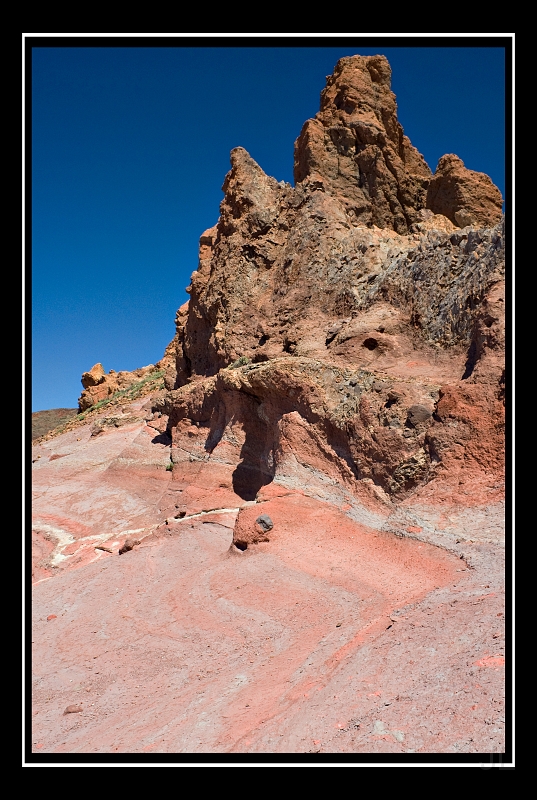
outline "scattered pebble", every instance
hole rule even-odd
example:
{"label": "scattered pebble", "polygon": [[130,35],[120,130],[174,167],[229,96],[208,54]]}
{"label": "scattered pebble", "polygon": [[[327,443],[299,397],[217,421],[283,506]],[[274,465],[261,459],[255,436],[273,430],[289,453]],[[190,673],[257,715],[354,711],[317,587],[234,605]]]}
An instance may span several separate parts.
{"label": "scattered pebble", "polygon": [[57,615],[53,614],[51,614],[47,617],[47,621],[50,621],[57,618]]}
{"label": "scattered pebble", "polygon": [[266,514],[262,514],[256,519],[256,523],[263,532],[268,532],[274,527],[272,519]]}
{"label": "scattered pebble", "polygon": [[82,712],[83,710],[82,706],[78,705],[70,705],[68,706],[67,706],[64,712],[64,714],[75,713]]}

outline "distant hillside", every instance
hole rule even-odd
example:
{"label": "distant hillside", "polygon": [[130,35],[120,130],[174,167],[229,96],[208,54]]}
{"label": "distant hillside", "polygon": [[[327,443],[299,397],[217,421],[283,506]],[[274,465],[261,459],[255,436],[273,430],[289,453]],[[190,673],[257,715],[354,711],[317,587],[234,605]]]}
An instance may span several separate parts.
{"label": "distant hillside", "polygon": [[59,408],[36,412],[32,413],[32,440],[39,438],[75,416],[78,412],[78,408]]}

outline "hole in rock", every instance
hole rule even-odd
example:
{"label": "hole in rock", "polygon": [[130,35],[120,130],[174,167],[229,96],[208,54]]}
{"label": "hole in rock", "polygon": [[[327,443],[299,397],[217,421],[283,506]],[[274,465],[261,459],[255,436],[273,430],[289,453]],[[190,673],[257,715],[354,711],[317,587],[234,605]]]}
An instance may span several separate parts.
{"label": "hole in rock", "polygon": [[259,346],[263,346],[269,339],[269,336],[265,334],[260,337],[259,342],[258,341]]}
{"label": "hole in rock", "polygon": [[377,348],[379,343],[376,339],[372,338],[368,338],[363,342],[363,346],[367,348],[367,349],[371,351]]}
{"label": "hole in rock", "polygon": [[283,351],[292,354],[295,352],[296,348],[296,342],[293,341],[288,339],[289,338],[284,338],[283,347]]}
{"label": "hole in rock", "polygon": [[234,542],[235,547],[240,550],[243,551],[247,550],[248,545],[246,542],[238,540]]}

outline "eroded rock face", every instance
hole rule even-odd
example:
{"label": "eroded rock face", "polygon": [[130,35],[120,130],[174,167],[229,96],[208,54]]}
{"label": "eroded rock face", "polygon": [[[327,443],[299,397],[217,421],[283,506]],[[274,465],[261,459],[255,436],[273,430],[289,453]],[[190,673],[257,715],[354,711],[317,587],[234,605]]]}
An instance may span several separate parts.
{"label": "eroded rock face", "polygon": [[447,232],[431,229],[421,236],[416,246],[392,260],[372,282],[363,302],[364,307],[374,305],[380,297],[394,305],[407,309],[412,325],[425,340],[449,347],[458,344],[469,345],[475,335],[478,315],[482,313],[484,300],[491,288],[503,283],[505,270],[504,222],[500,223],[493,228],[473,229],[468,227]]}
{"label": "eroded rock face", "polygon": [[340,60],[321,95],[321,109],[314,119],[306,122],[295,146],[295,181],[311,183],[340,198],[350,216],[363,224],[392,229],[402,234],[407,233],[411,225],[418,220],[417,214],[426,204],[427,187],[432,175],[422,155],[413,147],[398,121],[395,96],[391,90],[391,67],[384,56],[352,56]]}
{"label": "eroded rock face", "polygon": [[[285,480],[286,444],[292,441],[293,458],[320,473],[333,473],[349,488],[368,481],[388,495],[399,497],[436,478],[439,464],[448,464],[453,448],[464,447],[470,455],[461,461],[469,468],[501,470],[502,427],[497,420],[504,394],[503,284],[505,255],[500,193],[487,176],[468,170],[455,155],[443,156],[434,177],[399,125],[389,63],[383,56],[341,58],[322,93],[320,112],[305,124],[295,146],[295,188],[268,176],[242,147],[232,151],[218,223],[201,234],[198,269],[191,275],[190,300],[176,312],[176,334],[158,365],[169,393],[154,404],[166,417],[165,433],[173,438],[172,461],[219,459],[225,442],[226,464],[234,466],[233,490],[252,501],[261,487],[274,480]],[[82,410],[143,378],[153,366],[131,373],[105,373],[100,363],[83,376]],[[485,436],[488,455],[471,443],[484,434],[477,416],[466,413],[469,390],[495,422]],[[450,414],[441,412],[450,396]]]}
{"label": "eroded rock face", "polygon": [[[445,385],[430,378],[404,377],[384,372],[338,367],[328,362],[292,356],[220,371],[217,376],[176,390],[156,401],[155,407],[168,417],[168,426],[173,433],[172,458],[180,469],[186,462],[224,463],[233,468],[232,483],[235,493],[246,500],[255,500],[262,487],[274,481],[295,489],[334,481],[352,494],[372,493],[375,486],[383,498],[404,496],[456,465],[458,471],[503,474],[503,407],[501,401],[501,375],[484,392],[483,387],[461,381]],[[365,338],[365,346],[371,346],[372,338]]]}
{"label": "eroded rock face", "polygon": [[[295,461],[326,475],[336,468],[337,480],[352,486],[369,481],[390,496],[401,497],[440,475],[437,465],[458,464],[471,471],[501,470],[503,446],[502,412],[504,335],[503,330],[504,232],[503,221],[491,228],[457,227],[446,215],[427,208],[417,209],[408,233],[401,235],[388,222],[382,230],[349,212],[342,182],[337,190],[304,178],[295,189],[268,177],[243,148],[233,150],[219,222],[201,236],[199,267],[192,277],[189,303],[178,311],[175,388],[157,407],[168,414],[175,458],[211,460],[227,440],[226,463],[235,465],[234,490],[251,501],[264,484],[287,479],[281,441],[290,441],[284,431],[301,430],[291,437]],[[351,114],[350,106],[337,109],[340,85],[351,86],[351,75],[358,75],[355,92],[362,86],[367,101],[351,113],[371,114],[373,106],[389,131],[397,132],[394,101],[384,79],[378,85],[362,73],[370,61],[348,59],[323,94],[321,116]],[[442,396],[464,397],[448,387],[485,381],[486,392],[476,392],[476,401],[495,421],[485,432],[477,414],[447,421],[436,410]],[[468,457],[450,459],[463,440],[468,444]],[[475,450],[469,440],[484,437],[488,444]],[[420,163],[408,154],[407,163]]]}
{"label": "eroded rock face", "polygon": [[[496,228],[501,218],[501,196],[487,177],[467,170],[456,157],[444,156],[434,177],[397,122],[395,98],[390,90],[390,69],[385,57],[356,57],[341,59],[322,94],[320,113],[306,124],[296,144],[296,187],[269,178],[243,148],[233,149],[218,223],[201,236],[198,269],[192,274],[189,303],[179,309],[176,320],[177,335],[166,352],[170,357],[165,386],[174,389],[200,377],[208,377],[238,360],[260,362],[285,355],[326,358],[326,345],[337,339],[329,354],[349,357],[349,346],[340,347],[352,328],[361,328],[384,299],[391,307],[384,340],[376,355],[390,353],[396,360],[414,348],[416,334],[429,343],[470,346],[478,307],[491,287],[500,279],[503,262],[503,229]],[[491,233],[467,229],[470,214],[475,225],[496,226]]]}

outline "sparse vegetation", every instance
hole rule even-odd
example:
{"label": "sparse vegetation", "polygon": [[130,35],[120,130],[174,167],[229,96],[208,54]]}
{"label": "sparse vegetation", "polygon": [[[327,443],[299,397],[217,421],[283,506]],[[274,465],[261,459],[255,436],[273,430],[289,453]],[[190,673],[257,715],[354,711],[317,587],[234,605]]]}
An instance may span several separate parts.
{"label": "sparse vegetation", "polygon": [[[32,419],[32,441],[44,436],[51,435],[55,436],[60,434],[86,419],[86,417],[110,405],[114,405],[121,401],[130,402],[153,391],[157,391],[164,388],[164,376],[165,372],[161,370],[150,373],[141,380],[125,388],[118,391],[76,415],[76,409],[54,409],[48,412],[37,412]],[[36,428],[35,419],[39,413],[41,419],[40,427]],[[68,412],[72,414],[65,413],[58,422],[57,412]]]}
{"label": "sparse vegetation", "polygon": [[250,363],[250,359],[246,356],[242,356],[237,359],[237,360],[227,367],[227,369],[235,369],[246,365]]}
{"label": "sparse vegetation", "polygon": [[51,431],[66,424],[76,417],[77,409],[62,408],[36,412],[32,413],[32,440],[37,439]]}
{"label": "sparse vegetation", "polygon": [[[158,371],[149,374],[140,381],[133,384],[125,389],[119,390],[113,394],[90,407],[85,413],[93,412],[102,408],[121,399],[131,401],[143,395],[147,389],[156,390],[164,388],[163,376],[165,371]],[[148,385],[156,382],[155,386]]]}

